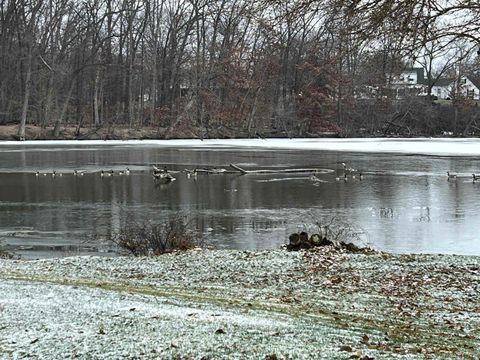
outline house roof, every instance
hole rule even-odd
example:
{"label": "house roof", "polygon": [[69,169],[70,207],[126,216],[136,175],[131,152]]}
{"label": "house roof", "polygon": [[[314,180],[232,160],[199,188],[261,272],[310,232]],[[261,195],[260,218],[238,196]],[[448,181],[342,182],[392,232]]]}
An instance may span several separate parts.
{"label": "house roof", "polygon": [[417,83],[420,84],[424,84],[425,82],[424,73],[424,69],[419,67],[414,67],[412,68],[407,68],[402,71],[402,73],[416,73],[417,75]]}
{"label": "house roof", "polygon": [[469,75],[465,76],[479,89],[480,89],[480,77],[472,76],[467,76]]}
{"label": "house roof", "polygon": [[433,86],[444,87],[451,85],[454,81],[454,79],[448,78],[439,78],[433,82]]}

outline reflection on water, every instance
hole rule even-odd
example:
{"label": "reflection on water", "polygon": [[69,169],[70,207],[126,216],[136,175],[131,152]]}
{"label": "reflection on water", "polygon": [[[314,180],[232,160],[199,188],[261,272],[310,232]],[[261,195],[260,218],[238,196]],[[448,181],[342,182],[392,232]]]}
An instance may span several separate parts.
{"label": "reflection on water", "polygon": [[[0,156],[0,239],[24,256],[31,257],[108,252],[111,246],[104,240],[129,219],[160,222],[174,212],[183,211],[191,216],[197,229],[203,233],[207,242],[219,248],[255,249],[276,247],[285,242],[290,232],[310,227],[319,219],[334,216],[362,231],[363,240],[375,248],[397,252],[428,252],[480,254],[479,223],[480,183],[472,184],[471,173],[478,171],[475,159],[340,153],[312,151],[268,151],[224,149],[209,150],[168,148],[149,146],[98,146],[94,148],[79,145],[68,147],[44,146],[33,148],[3,147]],[[233,175],[200,175],[195,179],[178,172],[176,181],[166,185],[155,184],[149,173],[151,164],[167,165],[173,172],[200,166],[225,166],[231,163],[247,167],[315,167],[333,169],[332,173],[319,175],[320,181],[312,181],[306,174]],[[342,161],[364,172],[363,180],[335,181],[342,172]],[[124,170],[127,166],[132,171],[130,176],[100,177],[100,170]],[[458,172],[459,178],[455,181],[447,181],[446,170]],[[84,176],[73,176],[74,169],[85,170]],[[52,177],[53,170],[63,175]]]}

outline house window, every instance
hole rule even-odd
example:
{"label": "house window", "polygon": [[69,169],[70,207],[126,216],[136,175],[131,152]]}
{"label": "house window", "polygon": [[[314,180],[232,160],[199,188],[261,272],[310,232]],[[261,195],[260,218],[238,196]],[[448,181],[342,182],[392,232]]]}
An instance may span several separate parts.
{"label": "house window", "polygon": [[467,98],[473,99],[475,94],[475,90],[473,89],[471,90],[467,90]]}
{"label": "house window", "polygon": [[461,84],[466,84],[467,83],[467,79],[466,78],[462,78],[461,80]]}

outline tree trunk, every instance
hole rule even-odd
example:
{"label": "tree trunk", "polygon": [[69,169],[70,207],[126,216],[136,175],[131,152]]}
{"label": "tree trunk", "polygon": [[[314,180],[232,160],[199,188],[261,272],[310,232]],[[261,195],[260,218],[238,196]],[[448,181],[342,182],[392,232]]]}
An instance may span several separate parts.
{"label": "tree trunk", "polygon": [[66,114],[71,97],[73,92],[75,82],[76,81],[72,80],[67,96],[62,107],[62,109],[59,116],[56,121],[53,133],[53,135],[55,138],[59,137],[60,133],[60,128],[66,115]]}
{"label": "tree trunk", "polygon": [[20,126],[19,124],[18,134],[19,140],[24,141],[25,139],[25,131],[28,109],[30,93],[31,85],[32,61],[32,50],[30,46],[28,53],[27,64],[27,71],[25,81],[25,87],[23,103],[21,117]]}
{"label": "tree trunk", "polygon": [[99,95],[100,69],[97,69],[94,82],[94,93],[93,106],[94,120],[94,124],[95,128],[98,128],[101,124],[101,122],[99,112],[99,99],[98,101]]}
{"label": "tree trunk", "polygon": [[249,135],[251,136],[252,134],[251,129],[252,131],[252,127],[256,127],[255,124],[255,120],[257,108],[258,98],[261,89],[259,86],[256,91],[254,96],[253,103],[251,111],[249,115],[248,126],[247,130]]}

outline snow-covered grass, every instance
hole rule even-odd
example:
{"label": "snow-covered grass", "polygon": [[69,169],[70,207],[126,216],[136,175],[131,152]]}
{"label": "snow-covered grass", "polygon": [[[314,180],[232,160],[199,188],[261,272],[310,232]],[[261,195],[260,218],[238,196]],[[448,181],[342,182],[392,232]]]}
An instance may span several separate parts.
{"label": "snow-covered grass", "polygon": [[143,146],[166,147],[199,148],[244,148],[269,149],[316,150],[379,153],[412,154],[447,156],[480,156],[480,139],[476,138],[360,138],[348,138],[344,139],[332,138],[299,138],[293,139],[276,138],[272,139],[216,139],[200,140],[196,139],[166,140],[111,140],[107,141],[95,140],[85,140],[23,141],[0,141],[0,146],[20,146],[27,151],[29,147],[50,145],[61,146],[78,146],[82,145],[95,146]]}
{"label": "snow-covered grass", "polygon": [[257,252],[196,250],[150,258],[116,257],[78,257],[32,261],[0,259],[0,357],[80,358],[216,358],[261,359],[274,354],[279,358],[302,358],[341,359],[370,356],[376,359],[407,358],[476,358],[480,345],[480,310],[478,301],[480,273],[480,259],[476,257],[419,255],[355,254],[332,248],[323,248],[310,251],[290,252],[275,250]]}

